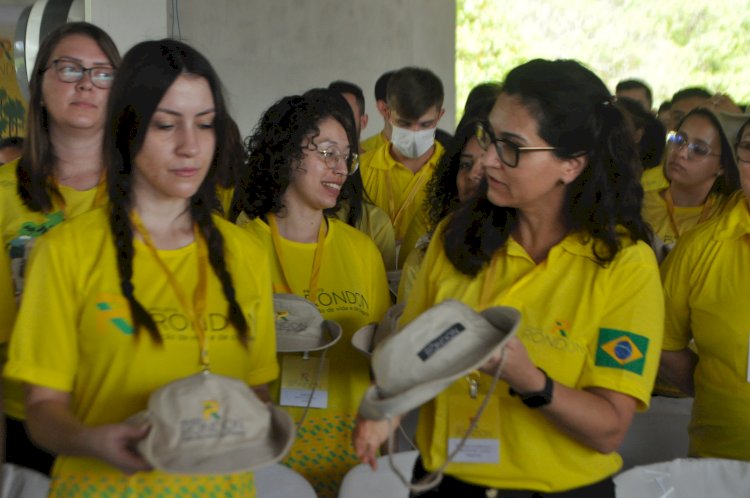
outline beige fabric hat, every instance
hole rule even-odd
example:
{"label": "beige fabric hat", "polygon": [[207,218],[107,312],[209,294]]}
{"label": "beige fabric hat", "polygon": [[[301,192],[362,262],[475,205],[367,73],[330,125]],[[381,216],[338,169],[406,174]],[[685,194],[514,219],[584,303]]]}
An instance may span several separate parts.
{"label": "beige fabric hat", "polygon": [[385,340],[397,331],[397,327],[398,321],[405,307],[405,303],[400,303],[393,306],[388,309],[379,323],[371,323],[362,327],[353,334],[351,342],[354,347],[368,357],[372,357],[372,353],[376,346]]}
{"label": "beige fabric hat", "polygon": [[156,468],[166,472],[189,474],[227,474],[248,471],[278,462],[289,450],[294,439],[295,426],[289,414],[276,406],[262,402],[248,385],[237,379],[203,372],[173,382],[153,392],[149,398],[148,409],[128,419],[128,423],[139,425],[147,422],[151,427],[147,437],[140,441],[137,447],[143,457]]}
{"label": "beige fabric hat", "polygon": [[274,300],[277,352],[282,353],[317,351],[332,347],[342,337],[342,327],[333,320],[324,320],[315,304],[301,297],[291,294],[274,294]]}
{"label": "beige fabric hat", "polygon": [[376,347],[372,359],[372,367],[377,384],[367,389],[358,411],[364,418],[377,420],[405,413],[433,398],[457,379],[480,367],[515,334],[521,319],[521,313],[515,308],[502,306],[492,307],[478,313],[464,304],[454,300],[446,300],[422,313],[398,333]]}

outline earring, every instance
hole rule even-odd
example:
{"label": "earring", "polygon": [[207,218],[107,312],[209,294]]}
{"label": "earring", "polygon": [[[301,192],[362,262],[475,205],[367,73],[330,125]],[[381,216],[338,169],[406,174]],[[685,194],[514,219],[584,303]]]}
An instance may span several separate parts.
{"label": "earring", "polygon": [[562,186],[566,185],[566,182],[564,180],[560,179],[557,180],[557,185]]}

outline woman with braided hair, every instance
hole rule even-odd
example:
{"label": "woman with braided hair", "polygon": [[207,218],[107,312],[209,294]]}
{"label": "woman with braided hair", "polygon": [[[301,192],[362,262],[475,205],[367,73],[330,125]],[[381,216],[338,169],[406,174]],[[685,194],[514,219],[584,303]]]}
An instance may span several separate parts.
{"label": "woman with braided hair", "polygon": [[211,361],[212,372],[243,380],[266,400],[266,384],[277,377],[270,271],[257,261],[266,258],[263,246],[249,234],[214,215],[216,178],[227,162],[228,117],[218,77],[207,60],[194,49],[176,40],[142,42],[127,52],[111,92],[104,145],[110,207],[84,214],[39,240],[32,255],[34,269],[28,274],[26,295],[20,310],[6,374],[29,384],[27,401],[28,423],[31,434],[40,445],[59,455],[53,471],[51,496],[200,496],[255,497],[252,473],[209,475],[168,475],[152,469],[133,447],[149,430],[122,422],[145,408],[151,392],[170,382],[197,373]]}

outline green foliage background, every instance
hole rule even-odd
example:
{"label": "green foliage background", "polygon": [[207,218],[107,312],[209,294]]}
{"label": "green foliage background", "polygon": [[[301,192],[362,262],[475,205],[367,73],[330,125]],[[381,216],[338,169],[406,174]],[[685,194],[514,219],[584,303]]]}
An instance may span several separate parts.
{"label": "green foliage background", "polygon": [[466,96],[474,85],[489,80],[501,81],[506,73],[515,66],[533,58],[571,58],[579,60],[597,73],[612,90],[619,79],[640,78],[652,87],[656,107],[676,91],[686,86],[705,86],[709,91],[726,93],[739,103],[750,103],[750,0],[457,0],[456,53],[457,108],[460,117]]}

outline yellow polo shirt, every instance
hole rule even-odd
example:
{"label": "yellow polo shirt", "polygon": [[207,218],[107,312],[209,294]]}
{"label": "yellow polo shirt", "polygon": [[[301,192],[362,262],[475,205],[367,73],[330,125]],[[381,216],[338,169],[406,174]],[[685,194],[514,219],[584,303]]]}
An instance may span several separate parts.
{"label": "yellow polo shirt", "polygon": [[382,131],[360,142],[360,151],[363,153],[372,150],[376,149],[389,142]]}
{"label": "yellow polo shirt", "polygon": [[[623,248],[609,264],[602,266],[594,259],[591,240],[587,241],[579,234],[571,234],[551,249],[546,260],[537,265],[512,237],[494,256],[494,271],[486,267],[474,279],[461,273],[450,263],[444,252],[441,233],[439,229],[433,238],[414,284],[400,325],[408,323],[427,308],[448,298],[457,299],[480,311],[482,300],[487,306],[508,305],[520,309],[523,318],[518,334],[534,364],[540,366],[557,382],[575,389],[596,387],[621,392],[636,399],[641,410],[648,406],[659,360],[663,322],[663,300],[657,264],[652,249],[642,241],[634,244],[626,237],[620,238]],[[518,398],[509,396],[508,385],[501,381],[493,394],[499,410],[499,463],[450,463],[445,473],[467,482],[481,486],[506,489],[529,489],[544,492],[557,492],[591,484],[612,475],[620,469],[622,461],[618,453],[602,454],[570,437],[548,420],[540,411],[529,409]],[[432,401],[422,406],[417,431],[417,443],[426,469],[435,470],[446,460],[451,410],[455,408],[455,396],[469,398],[466,379],[460,379]],[[487,388],[490,378],[482,373],[479,380],[480,391]],[[485,281],[489,278],[488,295],[482,297]]]}
{"label": "yellow polo shirt", "polygon": [[750,460],[750,400],[749,363],[750,308],[747,299],[750,294],[750,215],[747,198],[738,192],[730,200],[725,211],[715,219],[697,227],[683,238],[662,265],[666,306],[664,351],[677,351],[686,348],[693,338],[700,358],[694,374],[695,398],[690,427],[690,454],[695,456]]}
{"label": "yellow polo shirt", "polygon": [[397,244],[403,240],[409,225],[418,213],[425,213],[423,204],[426,196],[426,185],[431,178],[438,161],[445,150],[436,140],[433,153],[425,164],[415,173],[394,159],[390,151],[390,143],[363,154],[360,164],[361,174],[365,189],[373,202],[387,213],[394,227]]}

